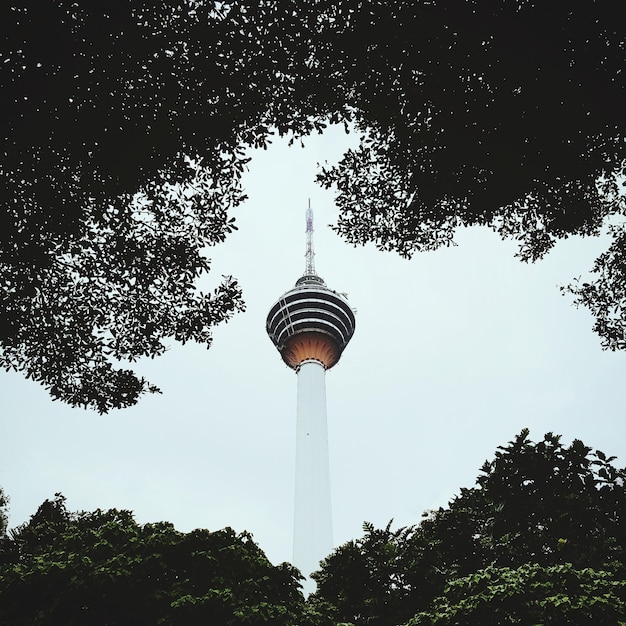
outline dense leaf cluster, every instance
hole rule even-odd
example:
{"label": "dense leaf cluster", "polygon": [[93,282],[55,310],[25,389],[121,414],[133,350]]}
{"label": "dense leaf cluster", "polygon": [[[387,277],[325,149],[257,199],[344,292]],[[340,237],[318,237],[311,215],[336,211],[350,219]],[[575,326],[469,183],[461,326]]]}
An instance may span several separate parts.
{"label": "dense leaf cluster", "polygon": [[211,293],[198,293],[195,280],[210,268],[205,249],[222,241],[235,226],[226,213],[245,198],[239,179],[247,161],[246,148],[265,147],[272,128],[303,134],[321,124],[315,118],[289,115],[287,103],[296,99],[292,64],[305,64],[307,44],[294,53],[294,38],[303,35],[294,13],[275,11],[272,3],[152,2],[133,0],[112,6],[81,2],[43,0],[36,3],[19,1],[2,4],[0,15],[4,35],[0,49],[0,103],[5,116],[0,172],[0,283],[4,324],[0,334],[0,366],[22,371],[29,377],[42,382],[56,399],[102,411],[134,404],[142,393],[157,389],[118,362],[161,354],[169,340],[196,340],[210,346],[212,327],[244,308],[238,283],[228,277]]}
{"label": "dense leaf cluster", "polygon": [[144,624],[158,625],[223,624],[228,626],[263,624],[291,625],[303,621],[304,605],[298,582],[301,575],[288,563],[273,567],[248,533],[237,534],[229,528],[219,531],[196,530],[189,533],[177,532],[170,523],[138,525],[128,511],[115,510],[73,513],[67,511],[62,497],[58,495],[54,500],[44,502],[29,522],[11,532],[0,544],[0,622],[13,625]]}
{"label": "dense leaf cluster", "polygon": [[484,626],[503,626],[507,624],[554,626],[570,625],[585,626],[591,625],[622,626],[626,623],[626,580],[616,580],[612,573],[587,569],[578,570],[568,564],[546,567],[535,564],[526,564],[516,569],[491,567],[452,582],[446,586],[443,596],[434,600],[431,610],[421,612],[408,622],[407,626],[454,626],[464,624],[480,624]]}
{"label": "dense leaf cluster", "polygon": [[[4,36],[0,53],[0,97],[5,117],[2,160],[0,164],[0,275],[4,324],[0,336],[0,365],[22,371],[48,388],[54,398],[103,411],[135,403],[140,394],[157,389],[117,362],[162,353],[168,339],[210,341],[210,328],[243,307],[238,283],[227,277],[212,293],[197,293],[195,280],[210,267],[202,249],[220,242],[234,228],[226,212],[243,199],[239,178],[246,159],[232,148],[238,145],[237,97],[228,86],[248,79],[228,69],[237,46],[227,40],[235,35],[231,24],[223,33],[223,20],[206,6],[194,12],[169,3],[126,2],[112,7],[81,2],[5,2],[0,10]],[[193,73],[194,59],[210,51],[214,63],[220,57],[223,80],[201,79]],[[203,164],[182,157],[202,152]],[[197,119],[182,112],[200,105]],[[208,114],[220,102],[219,114]]]}
{"label": "dense leaf cluster", "polygon": [[[562,236],[597,233],[606,216],[624,213],[623,174],[625,161],[622,8],[618,2],[549,3],[526,0],[466,0],[461,3],[365,0],[336,3],[328,0],[215,2],[200,0],[109,3],[13,0],[0,7],[0,105],[5,115],[0,158],[0,302],[6,321],[0,333],[0,366],[16,369],[43,383],[57,399],[102,410],[131,404],[152,386],[117,362],[160,353],[168,340],[198,339],[208,345],[210,328],[243,307],[237,284],[228,278],[213,294],[197,294],[194,280],[209,268],[203,250],[221,241],[234,226],[225,214],[245,198],[239,181],[250,148],[265,147],[274,131],[295,139],[333,123],[352,124],[362,135],[362,144],[320,175],[320,183],[337,188],[338,230],[352,243],[370,242],[405,255],[449,244],[458,225],[483,224],[519,241],[521,258],[538,259]],[[625,346],[623,239],[617,226],[615,246],[597,262],[597,281],[570,288],[596,315],[605,346],[615,349]]]}
{"label": "dense leaf cluster", "polygon": [[593,269],[594,279],[587,282],[577,278],[573,284],[560,288],[575,295],[577,304],[581,304],[587,307],[595,318],[594,329],[601,337],[603,347],[615,350],[626,350],[626,224],[617,224],[609,227],[613,237],[613,241],[608,250],[601,254],[594,263]]}
{"label": "dense leaf cluster", "polygon": [[0,346],[0,365],[24,371],[28,377],[45,382],[53,398],[61,398],[75,406],[93,407],[100,411],[134,404],[141,393],[157,389],[129,370],[115,365],[121,361],[161,355],[166,349],[168,337],[184,343],[190,339],[211,345],[210,328],[243,308],[240,289],[236,281],[228,277],[211,293],[198,293],[195,280],[210,267],[201,247],[222,241],[233,226],[223,205],[233,193],[223,171],[221,181],[213,180],[205,170],[191,170],[195,174],[183,185],[173,185],[166,180],[148,185],[138,195],[120,197],[100,212],[93,204],[82,211],[81,231],[64,243],[53,244],[46,261],[36,269],[20,264],[5,268],[4,323]]}
{"label": "dense leaf cluster", "polygon": [[[559,239],[575,234],[596,235],[608,216],[621,223],[625,212],[626,134],[622,112],[626,104],[625,44],[621,24],[626,16],[623,5],[598,1],[565,4],[515,0],[468,0],[460,3],[363,0],[343,3],[333,11],[333,19],[316,40],[315,71],[342,97],[363,137],[359,147],[349,151],[336,166],[325,169],[318,178],[325,187],[336,187],[340,216],[337,229],[350,243],[374,242],[382,250],[394,250],[405,256],[451,244],[456,229],[463,225],[483,225],[519,242],[519,257],[533,261],[544,255]],[[595,327],[605,348],[623,349],[626,345],[624,238],[622,225],[613,229],[614,246],[596,262],[593,282],[569,286],[578,303],[588,306],[597,319]]]}
{"label": "dense leaf cluster", "polygon": [[475,0],[453,4],[442,2],[349,2],[338,8],[337,22],[344,35],[333,55],[319,59],[327,74],[344,83],[344,92],[359,124],[367,132],[362,144],[322,178],[328,184],[338,184],[343,215],[339,229],[351,241],[375,240],[384,248],[406,253],[445,244],[455,227],[461,224],[488,224],[506,236],[520,237],[523,258],[537,259],[562,235],[595,232],[603,216],[617,207],[606,200],[597,182],[623,173],[625,142],[622,112],[626,99],[623,65],[622,6],[592,1],[573,6],[526,1],[486,2]]}
{"label": "dense leaf cluster", "polygon": [[[341,546],[322,563],[322,569],[313,576],[319,585],[315,597],[334,606],[337,619],[359,625],[393,626],[405,623],[416,614],[424,613],[415,624],[433,624],[500,623],[497,606],[515,616],[519,604],[527,607],[527,615],[548,614],[552,595],[571,593],[570,603],[580,607],[578,623],[616,624],[613,617],[626,607],[626,471],[613,467],[613,459],[576,441],[566,447],[552,434],[533,444],[525,430],[513,442],[497,451],[495,458],[483,466],[475,488],[463,489],[446,507],[429,513],[419,525],[392,531],[391,525],[379,530],[366,523],[364,537]],[[602,611],[601,597],[609,591],[614,594],[608,599],[604,621],[588,621],[595,610]],[[449,622],[438,616],[447,605],[454,607]],[[474,619],[462,620],[463,610],[475,610]],[[535,590],[524,600],[526,592],[515,591],[516,586]],[[550,623],[571,623],[554,618]],[[483,614],[491,614],[491,621],[483,619]],[[510,623],[535,624],[524,620]],[[536,580],[546,582],[534,588]],[[461,601],[469,603],[461,611]]]}

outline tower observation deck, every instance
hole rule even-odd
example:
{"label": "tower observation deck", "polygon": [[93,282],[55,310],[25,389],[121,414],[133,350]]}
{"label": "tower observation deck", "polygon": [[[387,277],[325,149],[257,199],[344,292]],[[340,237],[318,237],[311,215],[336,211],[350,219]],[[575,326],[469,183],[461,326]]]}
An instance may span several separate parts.
{"label": "tower observation deck", "polygon": [[[327,556],[333,547],[325,381],[325,372],[337,363],[355,330],[355,316],[345,296],[328,288],[325,283],[315,272],[312,234],[314,229],[310,205],[307,211],[307,243],[305,272],[292,289],[281,296],[270,309],[266,324],[267,333],[288,366],[296,371],[298,377],[297,396],[295,488],[293,563],[307,577],[318,568],[320,560]],[[314,585],[310,579],[305,579],[304,587],[305,593],[311,592]]]}
{"label": "tower observation deck", "polygon": [[303,361],[310,359],[320,362],[325,369],[329,369],[337,363],[344,349],[350,340],[355,330],[355,316],[345,297],[329,289],[321,278],[314,274],[305,274],[296,283],[295,287],[283,295],[271,308],[267,320],[267,332],[287,365],[296,371]]}

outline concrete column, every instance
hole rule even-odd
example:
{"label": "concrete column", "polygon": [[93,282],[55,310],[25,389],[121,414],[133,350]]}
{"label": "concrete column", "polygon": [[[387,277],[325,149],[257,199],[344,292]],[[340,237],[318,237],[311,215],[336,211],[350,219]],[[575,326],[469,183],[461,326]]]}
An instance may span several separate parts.
{"label": "concrete column", "polygon": [[[325,382],[325,369],[318,360],[304,360],[297,370],[298,384],[297,401],[296,453],[294,524],[293,563],[306,576],[319,568],[319,561],[328,555],[333,548],[332,519]],[[314,582],[307,578],[304,585],[305,595],[316,589]]]}

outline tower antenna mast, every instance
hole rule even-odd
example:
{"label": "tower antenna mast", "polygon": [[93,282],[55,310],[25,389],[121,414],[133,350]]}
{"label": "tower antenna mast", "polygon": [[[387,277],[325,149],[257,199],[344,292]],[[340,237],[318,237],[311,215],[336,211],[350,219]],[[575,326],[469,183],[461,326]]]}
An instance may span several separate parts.
{"label": "tower antenna mast", "polygon": [[306,260],[305,275],[315,275],[314,257],[315,255],[313,245],[313,212],[311,207],[310,198],[308,199],[308,207],[306,213],[306,233],[307,237],[306,242]]}

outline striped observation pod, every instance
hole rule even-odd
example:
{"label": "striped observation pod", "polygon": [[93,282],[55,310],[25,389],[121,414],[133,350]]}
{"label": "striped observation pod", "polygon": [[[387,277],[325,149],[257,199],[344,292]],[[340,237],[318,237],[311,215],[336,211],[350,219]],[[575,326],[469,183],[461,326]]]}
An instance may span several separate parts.
{"label": "striped observation pod", "polygon": [[344,296],[328,288],[322,279],[314,274],[305,274],[296,283],[295,287],[283,295],[270,309],[266,326],[269,337],[277,348],[286,364],[296,371],[303,361],[311,359],[318,361],[328,370],[335,365],[353,335],[355,328],[355,318],[354,313]]}

